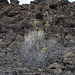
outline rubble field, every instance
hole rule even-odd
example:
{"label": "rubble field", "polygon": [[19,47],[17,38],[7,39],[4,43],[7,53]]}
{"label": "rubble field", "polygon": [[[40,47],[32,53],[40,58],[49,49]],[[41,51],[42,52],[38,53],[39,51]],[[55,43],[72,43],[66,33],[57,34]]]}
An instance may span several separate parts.
{"label": "rubble field", "polygon": [[67,0],[60,0],[62,1],[56,0],[36,0],[30,2],[32,3],[28,4],[19,5],[19,1],[17,0],[9,0],[11,1],[10,5],[7,0],[0,0],[0,75],[75,75],[75,2],[71,3]]}

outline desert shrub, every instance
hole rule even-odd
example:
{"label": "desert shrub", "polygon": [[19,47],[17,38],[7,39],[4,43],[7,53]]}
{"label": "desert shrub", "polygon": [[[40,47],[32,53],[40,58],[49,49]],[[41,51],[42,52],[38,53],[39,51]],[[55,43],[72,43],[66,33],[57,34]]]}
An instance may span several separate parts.
{"label": "desert shrub", "polygon": [[45,55],[47,48],[46,47],[42,49],[42,53],[44,53]]}
{"label": "desert shrub", "polygon": [[[22,49],[21,52],[24,57],[26,66],[31,66],[33,64],[33,65],[40,61],[41,62],[42,57],[41,57],[41,53],[42,53],[40,49],[40,41],[42,41],[43,38],[44,38],[44,32],[41,30],[40,31],[35,31],[28,34],[25,34],[24,39],[26,40],[23,42],[23,44],[22,44]],[[35,63],[33,64],[33,63]]]}
{"label": "desert shrub", "polygon": [[48,14],[48,11],[45,11],[45,14]]}
{"label": "desert shrub", "polygon": [[46,27],[50,26],[48,21],[47,20],[44,26],[45,27]]}
{"label": "desert shrub", "polygon": [[37,27],[38,30],[42,30],[42,28],[41,27]]}
{"label": "desert shrub", "polygon": [[57,41],[54,39],[45,40],[44,38],[44,34],[45,35],[43,30],[38,30],[40,31],[33,31],[26,34],[25,33],[24,40],[21,44],[22,44],[22,45],[20,49],[21,55],[23,56],[23,60],[25,64],[26,67],[40,67],[41,65],[41,67],[47,64],[48,63],[49,64],[53,61],[49,61],[50,59],[54,57],[55,59],[56,56],[54,54],[55,52],[53,54],[53,50],[54,52],[53,48],[55,48],[55,51],[56,51],[55,45]]}
{"label": "desert shrub", "polygon": [[35,26],[40,23],[39,22],[36,18],[36,20],[34,20],[33,25],[34,26]]}

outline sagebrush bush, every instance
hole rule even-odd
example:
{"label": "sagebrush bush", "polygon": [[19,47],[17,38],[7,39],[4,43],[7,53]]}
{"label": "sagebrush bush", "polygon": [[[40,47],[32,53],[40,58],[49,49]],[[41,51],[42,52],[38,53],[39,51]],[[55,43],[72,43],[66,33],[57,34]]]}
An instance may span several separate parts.
{"label": "sagebrush bush", "polygon": [[27,66],[32,66],[32,63],[33,65],[37,63],[37,62],[42,60],[41,57],[42,59],[41,55],[42,51],[41,53],[40,47],[40,43],[44,37],[44,33],[41,29],[40,31],[35,31],[28,34],[25,34],[24,38],[25,40],[23,43],[22,48],[22,52],[21,52],[24,57],[26,65]]}
{"label": "sagebrush bush", "polygon": [[42,30],[38,30],[40,31],[34,31],[27,34],[25,34],[24,38],[24,42],[22,42],[22,45],[20,51],[24,59],[23,61],[25,62],[25,66],[27,67],[31,66],[29,67],[36,66],[44,66],[42,65],[47,64],[48,60],[52,57],[53,54],[51,54],[52,50],[51,48],[53,48],[53,47],[56,42],[53,38],[53,40],[51,39],[52,40],[48,39],[50,40],[45,40],[44,37],[44,31]]}

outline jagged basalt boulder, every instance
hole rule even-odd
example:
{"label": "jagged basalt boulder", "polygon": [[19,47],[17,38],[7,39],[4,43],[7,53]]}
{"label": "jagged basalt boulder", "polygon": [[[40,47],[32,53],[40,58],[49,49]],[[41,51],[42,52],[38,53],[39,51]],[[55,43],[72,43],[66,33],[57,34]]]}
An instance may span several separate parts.
{"label": "jagged basalt boulder", "polygon": [[67,64],[75,64],[75,54],[71,52],[67,53],[64,57],[64,58],[63,62]]}
{"label": "jagged basalt boulder", "polygon": [[0,0],[0,6],[5,6],[9,4],[7,0]]}
{"label": "jagged basalt boulder", "polygon": [[0,4],[1,3],[7,2],[7,0],[0,0]]}
{"label": "jagged basalt boulder", "polygon": [[35,0],[35,3],[39,3],[43,1],[46,1],[44,0]]}
{"label": "jagged basalt boulder", "polygon": [[10,0],[11,3],[19,4],[19,1],[17,0]]}

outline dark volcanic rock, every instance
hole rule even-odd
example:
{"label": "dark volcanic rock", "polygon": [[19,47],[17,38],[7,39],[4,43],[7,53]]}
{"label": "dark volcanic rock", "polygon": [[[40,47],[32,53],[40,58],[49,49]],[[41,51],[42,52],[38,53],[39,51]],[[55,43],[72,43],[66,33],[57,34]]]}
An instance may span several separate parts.
{"label": "dark volcanic rock", "polygon": [[35,0],[36,3],[40,3],[41,2],[46,0]]}
{"label": "dark volcanic rock", "polygon": [[0,0],[0,6],[5,6],[9,4],[7,0]]}
{"label": "dark volcanic rock", "polygon": [[7,3],[9,1],[5,0],[0,0],[0,3]]}
{"label": "dark volcanic rock", "polygon": [[10,0],[11,3],[19,4],[19,1],[17,0]]}
{"label": "dark volcanic rock", "polygon": [[8,74],[9,75],[17,75],[16,71],[13,71]]}

